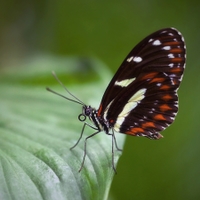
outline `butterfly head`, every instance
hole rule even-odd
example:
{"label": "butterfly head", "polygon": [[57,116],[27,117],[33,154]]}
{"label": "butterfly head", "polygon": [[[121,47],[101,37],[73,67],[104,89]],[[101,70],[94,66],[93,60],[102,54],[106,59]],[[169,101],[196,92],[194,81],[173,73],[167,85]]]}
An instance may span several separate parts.
{"label": "butterfly head", "polygon": [[78,119],[81,121],[85,121],[87,117],[91,119],[92,115],[92,114],[94,110],[91,106],[83,105],[82,109],[82,113],[78,116]]}
{"label": "butterfly head", "polygon": [[82,114],[89,117],[91,116],[94,109],[90,106],[88,106],[84,105],[82,109]]}

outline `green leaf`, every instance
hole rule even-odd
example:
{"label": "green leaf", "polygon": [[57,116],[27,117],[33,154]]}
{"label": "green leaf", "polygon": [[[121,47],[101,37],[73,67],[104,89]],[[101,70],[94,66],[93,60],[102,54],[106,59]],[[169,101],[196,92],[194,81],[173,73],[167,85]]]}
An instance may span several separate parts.
{"label": "green leaf", "polygon": [[[36,200],[45,199],[49,200],[84,199],[107,199],[110,187],[114,174],[112,167],[111,142],[111,137],[102,132],[88,140],[87,147],[87,154],[83,169],[80,173],[78,171],[81,165],[83,153],[84,138],[95,131],[90,128],[86,127],[82,141],[71,151],[68,149],[73,146],[79,137],[83,124],[76,118],[82,111],[81,106],[65,100],[46,91],[44,87],[48,86],[61,94],[68,95],[55,79],[51,76],[51,71],[54,70],[58,76],[71,92],[87,104],[98,107],[99,102],[108,82],[111,76],[103,64],[98,61],[84,58],[53,58],[49,56],[31,59],[19,67],[4,69],[1,70],[0,81],[0,185],[0,199],[6,200],[13,199],[21,200],[32,199]],[[116,134],[118,145],[123,148],[124,139],[124,135]],[[115,155],[116,164],[121,153],[116,150]]]}

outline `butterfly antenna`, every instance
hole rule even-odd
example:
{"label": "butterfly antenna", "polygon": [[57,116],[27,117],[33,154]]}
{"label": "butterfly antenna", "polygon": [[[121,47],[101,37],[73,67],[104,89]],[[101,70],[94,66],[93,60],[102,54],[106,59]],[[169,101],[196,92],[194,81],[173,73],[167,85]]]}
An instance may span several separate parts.
{"label": "butterfly antenna", "polygon": [[46,87],[47,91],[51,92],[68,100],[79,104],[82,105],[86,105],[84,103],[70,92],[59,79],[55,73],[56,72],[52,71],[52,74],[54,77],[59,83],[66,91],[69,95],[73,97],[75,99],[71,99],[63,95],[58,93],[47,87],[47,89]]}

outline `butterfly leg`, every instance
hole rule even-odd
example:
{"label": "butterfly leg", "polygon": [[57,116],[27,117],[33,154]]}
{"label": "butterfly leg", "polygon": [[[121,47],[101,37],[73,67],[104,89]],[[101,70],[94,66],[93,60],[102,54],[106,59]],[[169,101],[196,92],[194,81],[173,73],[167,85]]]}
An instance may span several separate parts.
{"label": "butterfly leg", "polygon": [[115,173],[117,174],[116,167],[115,169],[114,155],[114,144],[115,146],[118,151],[122,151],[123,150],[119,148],[117,144],[117,142],[114,131],[113,130],[112,128],[112,134],[109,133],[107,134],[112,136],[112,166]]}
{"label": "butterfly leg", "polygon": [[77,141],[70,149],[71,150],[77,146],[81,139],[84,132],[85,127],[86,125],[96,130],[98,130],[98,129],[85,122],[82,129],[79,139]]}
{"label": "butterfly leg", "polygon": [[122,151],[122,149],[118,147],[117,142],[114,131],[112,128],[112,137],[114,138],[115,146],[118,151]]}
{"label": "butterfly leg", "polygon": [[[117,143],[116,142],[116,140],[114,134],[110,134],[112,135],[112,167],[116,175],[117,174],[116,167],[115,169],[114,155],[114,143]],[[115,144],[115,145],[116,145],[116,144]]]}
{"label": "butterfly leg", "polygon": [[84,123],[80,136],[76,143],[69,149],[72,150],[73,148],[77,146],[81,139],[85,128],[86,124]]}
{"label": "butterfly leg", "polygon": [[[84,147],[84,153],[83,158],[80,169],[79,168],[79,173],[81,171],[84,165],[86,155],[87,151],[86,149],[87,147],[87,140],[92,137],[99,133],[100,131],[99,129],[98,131],[89,136],[85,138]],[[86,125],[88,125],[87,123]]]}
{"label": "butterfly leg", "polygon": [[112,128],[112,133],[106,133],[107,135],[111,135],[114,140],[115,146],[118,151],[122,151],[122,149],[118,147],[117,142],[114,131],[113,130]]}

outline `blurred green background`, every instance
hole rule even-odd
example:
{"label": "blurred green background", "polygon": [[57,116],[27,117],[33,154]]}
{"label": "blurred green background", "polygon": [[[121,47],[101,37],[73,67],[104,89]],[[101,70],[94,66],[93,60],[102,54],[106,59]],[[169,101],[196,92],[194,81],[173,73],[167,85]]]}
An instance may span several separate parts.
{"label": "blurred green background", "polygon": [[110,199],[142,199],[200,199],[200,193],[200,107],[199,102],[200,94],[200,58],[199,54],[200,50],[199,46],[200,42],[200,2],[192,0],[175,1],[141,0],[107,1],[103,0],[99,1],[94,1],[90,0],[80,1],[69,0],[51,1],[4,0],[0,2],[0,67],[5,68],[17,66],[25,60],[27,60],[36,55],[68,56],[72,55],[84,57],[95,57],[103,61],[114,73],[117,69],[127,54],[139,41],[152,32],[165,27],[175,27],[184,35],[187,46],[187,63],[184,78],[179,92],[180,102],[180,110],[175,122],[170,128],[163,132],[165,138],[159,141],[152,141],[142,138],[127,137],[127,139],[123,153],[118,165],[118,174],[115,176],[110,193]]}

